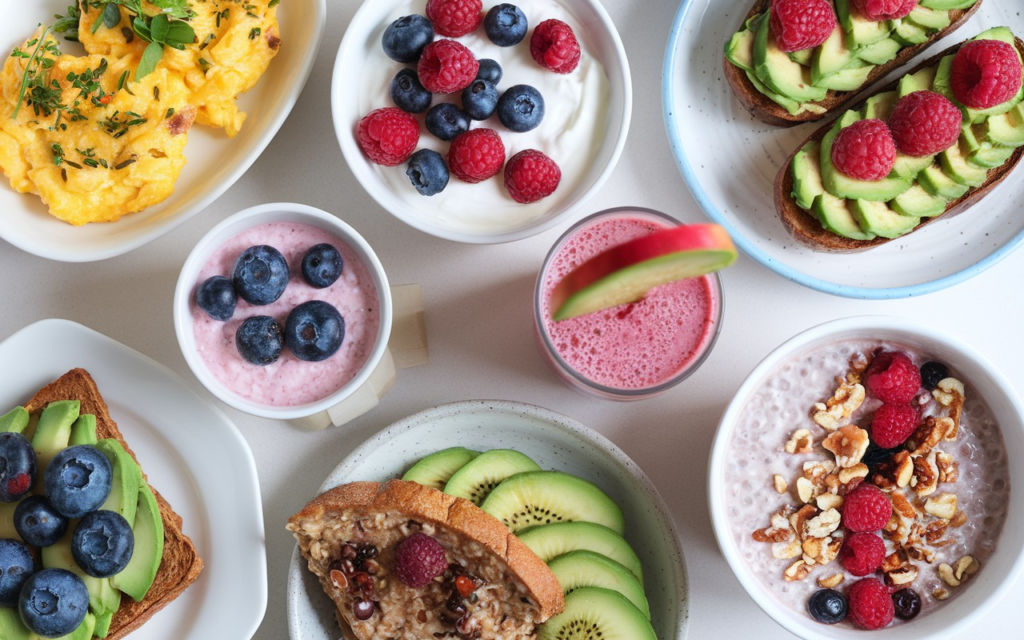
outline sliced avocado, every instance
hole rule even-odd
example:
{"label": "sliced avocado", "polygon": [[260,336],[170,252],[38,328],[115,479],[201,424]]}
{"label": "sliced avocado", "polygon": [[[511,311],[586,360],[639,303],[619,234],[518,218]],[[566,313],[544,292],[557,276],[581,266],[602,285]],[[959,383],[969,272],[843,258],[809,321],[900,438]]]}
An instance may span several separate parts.
{"label": "sliced avocado", "polygon": [[798,102],[775,93],[760,81],[754,72],[748,71],[746,74],[748,79],[755,88],[761,93],[787,110],[790,114],[795,115],[802,111],[802,105]]}
{"label": "sliced avocado", "polygon": [[805,67],[810,67],[812,60],[814,49],[812,48],[788,53],[790,59]]}
{"label": "sliced avocado", "polygon": [[17,607],[0,607],[0,638],[7,640],[33,640],[34,635],[23,623]]}
{"label": "sliced avocado", "polygon": [[886,64],[894,59],[902,48],[902,44],[893,38],[887,38],[880,41],[857,50],[857,57],[866,62],[877,65]]}
{"label": "sliced avocado", "polygon": [[948,98],[956,104],[958,104],[953,96],[950,84],[950,77],[952,65],[955,55],[947,55],[942,58],[936,66],[936,74],[933,81],[932,90]]}
{"label": "sliced avocado", "polygon": [[804,210],[810,210],[816,198],[825,192],[822,182],[820,164],[820,141],[810,141],[798,152],[794,158],[791,169],[793,174],[794,184],[792,195],[796,204]]}
{"label": "sliced avocado", "polygon": [[1006,113],[989,117],[982,126],[983,137],[985,141],[995,144],[1010,147],[1017,147],[1024,146],[1024,104],[1019,104]]}
{"label": "sliced avocado", "polygon": [[[21,540],[14,526],[14,511],[19,503],[4,503],[0,502],[0,539],[8,539]],[[0,638],[4,637],[0,634]]]}
{"label": "sliced avocado", "polygon": [[971,7],[979,0],[920,0],[919,6],[935,10],[957,10],[966,9]]}
{"label": "sliced avocado", "polygon": [[143,481],[140,467],[117,440],[111,439],[105,439],[98,442],[96,446],[107,458],[111,462],[112,474],[111,489],[105,502],[100,506],[100,510],[108,510],[116,512],[123,516],[127,522],[131,523],[135,521],[140,485]]}
{"label": "sliced avocado", "polygon": [[94,445],[98,442],[97,435],[97,424],[95,415],[91,414],[82,414],[75,422],[72,426],[71,434],[69,442],[69,446],[86,445]]}
{"label": "sliced avocado", "polygon": [[822,45],[813,49],[811,65],[811,78],[814,85],[819,86],[822,79],[837,73],[848,67],[857,59],[846,43],[845,33],[838,23],[831,34]]}
{"label": "sliced avocado", "polygon": [[927,42],[930,36],[928,29],[919,26],[906,19],[892,21],[893,25],[893,38],[907,46],[911,46]]}
{"label": "sliced avocado", "polygon": [[906,19],[918,26],[934,32],[944,29],[952,23],[948,11],[930,9],[919,5],[913,9]]}
{"label": "sliced avocado", "polygon": [[29,413],[23,407],[19,406],[0,417],[0,433],[7,432],[23,433],[29,422]]}
{"label": "sliced avocado", "polygon": [[874,70],[874,66],[865,63],[859,60],[854,60],[849,67],[820,80],[818,86],[824,88],[839,91],[853,91],[858,89],[866,83],[870,74]]}
{"label": "sliced avocado", "polygon": [[41,549],[42,564],[44,568],[56,568],[65,569],[79,576],[85,584],[90,594],[90,610],[97,616],[117,611],[120,606],[121,592],[112,586],[109,578],[97,578],[90,576],[82,570],[74,559],[71,549],[71,538],[78,521],[72,521],[65,536],[55,544]]}
{"label": "sliced avocado", "polygon": [[[83,621],[72,633],[60,637],[55,640],[92,640],[94,634],[96,623],[96,618],[92,613],[87,612]],[[32,636],[41,640],[47,640],[38,636]]]}
{"label": "sliced avocado", "polygon": [[725,54],[728,60],[734,65],[746,71],[754,71],[753,56],[754,33],[746,29],[735,33],[725,46]]}
{"label": "sliced avocado", "polygon": [[863,230],[885,238],[893,239],[903,235],[914,229],[920,222],[919,218],[910,217],[901,215],[890,209],[887,203],[863,200],[854,200],[850,205],[854,216]]}
{"label": "sliced avocado", "polygon": [[939,160],[945,174],[957,183],[971,187],[978,187],[985,183],[988,173],[986,169],[969,164],[961,150],[959,145],[955,145],[938,155]]}
{"label": "sliced avocado", "polygon": [[896,159],[893,169],[893,174],[901,178],[910,182],[914,182],[918,174],[933,163],[934,156],[919,157],[913,157],[898,153]]}
{"label": "sliced avocado", "polygon": [[914,74],[905,75],[899,82],[898,89],[898,97],[901,98],[915,92],[931,89],[936,75],[936,67],[927,67]]}
{"label": "sliced avocado", "polygon": [[918,175],[918,182],[923,189],[931,195],[943,198],[948,201],[957,200],[967,193],[970,188],[969,186],[958,183],[944,173],[938,165],[934,164],[927,168]]}
{"label": "sliced avocado", "polygon": [[977,36],[972,40],[996,40],[1004,42],[1016,48],[1016,38],[1012,31],[1007,27],[1003,26],[999,26],[988,29]]}
{"label": "sliced avocado", "polygon": [[44,475],[49,463],[57,454],[68,446],[71,433],[72,426],[79,416],[80,404],[78,400],[52,402],[43,410],[33,436],[32,445],[37,454],[37,475],[34,492],[38,494],[44,494]]}
{"label": "sliced avocado", "polygon": [[988,142],[983,142],[980,148],[967,156],[968,163],[978,167],[988,169],[1002,166],[1015,152],[1016,148],[996,145]]}
{"label": "sliced avocado", "polygon": [[888,22],[876,22],[870,21],[862,15],[856,7],[852,6],[850,0],[836,0],[835,4],[838,20],[849,37],[849,43],[851,47],[857,49],[874,44],[889,37],[891,26]]}
{"label": "sliced avocado", "polygon": [[865,104],[863,116],[864,119],[879,119],[887,122],[898,99],[898,95],[896,91],[890,91],[877,94],[868,99]]}
{"label": "sliced avocado", "polygon": [[870,240],[876,238],[875,234],[863,231],[847,205],[848,201],[836,197],[825,192],[814,201],[813,209],[824,229],[842,237],[858,240]]}
{"label": "sliced avocado", "polygon": [[143,480],[138,496],[137,510],[133,526],[135,541],[133,554],[127,566],[119,573],[110,578],[111,585],[127,594],[137,602],[142,601],[152,584],[161,564],[164,542],[164,527],[159,505],[148,483]]}
{"label": "sliced avocado", "polygon": [[929,194],[921,185],[915,184],[906,192],[897,197],[889,203],[890,208],[900,215],[915,218],[932,217],[945,213],[947,202],[945,198]]}
{"label": "sliced avocado", "polygon": [[969,153],[973,153],[981,148],[981,143],[978,139],[973,126],[968,123],[962,124],[961,133],[958,141],[963,151]]}
{"label": "sliced avocado", "polygon": [[760,80],[776,93],[799,102],[819,101],[827,97],[827,90],[813,87],[810,70],[794,62],[778,48],[770,27],[770,20],[762,20],[754,41],[754,53],[755,73]]}
{"label": "sliced avocado", "polygon": [[94,631],[94,635],[100,638],[104,638],[107,637],[112,621],[113,616],[116,614],[116,611],[108,611],[102,614],[96,614],[96,625]]}
{"label": "sliced avocado", "polygon": [[872,182],[857,180],[841,173],[834,167],[831,158],[832,144],[841,129],[860,119],[859,113],[855,111],[847,111],[835,124],[822,141],[821,156],[821,166],[823,183],[827,192],[838,198],[851,199],[863,199],[875,201],[886,202],[898,196],[910,187],[909,181],[891,175],[881,180]]}

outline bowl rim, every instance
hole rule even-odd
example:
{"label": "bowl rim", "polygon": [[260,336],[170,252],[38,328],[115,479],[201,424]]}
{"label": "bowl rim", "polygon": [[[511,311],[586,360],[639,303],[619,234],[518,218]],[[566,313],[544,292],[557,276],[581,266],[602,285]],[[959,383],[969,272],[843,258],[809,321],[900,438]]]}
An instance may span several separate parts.
{"label": "bowl rim", "polygon": [[[383,266],[373,249],[361,234],[341,219],[325,211],[306,205],[294,203],[278,202],[257,205],[234,213],[206,233],[195,245],[182,265],[173,295],[173,318],[178,345],[186,362],[194,375],[210,393],[229,406],[249,414],[272,419],[291,420],[310,416],[327,410],[343,401],[368,380],[387,351],[393,323],[393,305],[389,281]],[[315,402],[299,405],[278,407],[256,403],[238,396],[212,376],[205,363],[188,342],[192,329],[191,296],[198,274],[209,255],[228,239],[253,227],[281,220],[286,215],[305,219],[314,226],[326,225],[366,263],[377,288],[380,312],[380,322],[376,342],[364,365],[353,379],[335,392]]]}
{"label": "bowl rim", "polygon": [[952,274],[923,283],[889,288],[861,287],[840,284],[816,277],[778,261],[758,246],[758,243],[739,231],[716,206],[702,185],[682,145],[683,134],[673,115],[673,101],[676,90],[677,51],[685,36],[686,21],[697,0],[683,0],[673,22],[663,63],[662,78],[662,109],[669,143],[679,171],[692,195],[708,218],[725,227],[739,248],[762,266],[791,281],[814,290],[841,297],[869,300],[881,300],[900,299],[930,294],[964,282],[978,275],[1006,258],[1024,243],[1024,231],[1009,239],[998,249],[974,264]]}
{"label": "bowl rim", "polygon": [[622,117],[619,122],[619,133],[607,162],[599,175],[577,201],[561,212],[519,229],[497,233],[472,233],[453,230],[427,220],[417,213],[393,210],[387,206],[380,194],[386,187],[373,181],[359,179],[362,172],[357,168],[368,164],[362,153],[356,145],[351,127],[343,120],[342,111],[350,101],[341,82],[343,56],[349,48],[358,46],[356,29],[372,5],[382,0],[364,0],[350,22],[337,51],[331,79],[331,109],[336,138],[347,163],[361,186],[381,208],[400,221],[420,231],[442,239],[469,244],[501,244],[529,238],[549,230],[581,212],[592,196],[604,186],[620,160],[628,137],[632,116],[633,94],[631,71],[625,47],[611,17],[599,0],[577,0],[588,5],[611,40],[620,69],[619,79],[624,89]]}
{"label": "bowl rim", "polygon": [[[725,507],[717,497],[721,491],[725,464],[737,420],[750,396],[770,372],[791,358],[807,345],[828,338],[842,339],[843,334],[873,329],[916,336],[946,347],[986,371],[994,383],[992,391],[1002,395],[1018,418],[1018,429],[1024,424],[1024,404],[1011,383],[991,362],[967,343],[944,331],[916,321],[895,316],[868,315],[849,317],[826,322],[801,331],[781,344],[764,357],[745,379],[729,403],[717,427],[710,455],[707,486],[709,511],[716,542],[732,572],[747,594],[774,622],[800,637],[828,640],[834,636],[813,632],[808,635],[808,629],[793,625],[786,615],[790,610],[776,601],[750,572],[736,548]],[[1024,572],[1024,546],[1011,550],[1015,557],[1003,580],[994,586],[989,597],[978,607],[968,612],[938,634],[917,637],[940,638],[956,637],[998,604]],[[1004,529],[1013,523],[1008,515]]]}

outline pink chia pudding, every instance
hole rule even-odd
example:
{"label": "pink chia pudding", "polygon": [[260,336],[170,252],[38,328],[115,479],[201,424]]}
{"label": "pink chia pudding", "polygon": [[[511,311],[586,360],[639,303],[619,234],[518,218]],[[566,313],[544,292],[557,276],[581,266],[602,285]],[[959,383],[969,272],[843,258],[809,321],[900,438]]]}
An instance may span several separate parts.
{"label": "pink chia pudding", "polygon": [[[909,624],[962,593],[992,557],[1007,515],[1010,488],[1008,462],[1000,430],[985,402],[966,381],[927,354],[896,343],[847,341],[810,351],[777,369],[750,399],[736,427],[727,468],[726,496],[734,539],[744,560],[766,590],[785,606],[823,622],[809,607],[813,595],[824,589],[833,589],[845,600],[858,580],[876,580],[893,594],[894,611],[885,626]],[[875,444],[874,415],[883,403],[872,390],[870,362],[881,352],[906,354],[916,368],[926,364],[922,381],[909,404],[920,412],[905,443],[884,450]],[[849,558],[843,540],[863,533],[849,530],[847,496],[856,491],[876,493],[876,486],[893,506],[888,522],[878,531],[866,532],[884,542],[884,560],[873,571]],[[855,613],[855,598],[849,599],[849,614],[837,626],[867,629]],[[915,614],[913,600],[920,601]]]}
{"label": "pink chia pudding", "polygon": [[[255,245],[270,245],[282,253],[288,263],[290,279],[284,294],[272,304],[260,306],[252,305],[239,297],[233,318],[224,322],[213,319],[195,303],[195,290],[192,296],[192,314],[197,351],[213,376],[230,391],[249,401],[275,407],[298,406],[326,398],[348,384],[362,369],[376,343],[380,321],[378,292],[369,269],[349,246],[333,234],[317,227],[299,223],[269,223],[249,229],[228,241],[211,256],[200,272],[196,287],[214,275],[231,277],[235,261],[244,250]],[[290,312],[298,305],[311,300],[321,300],[334,306],[345,320],[345,333],[341,348],[333,355],[320,363],[297,359],[285,346],[277,362],[264,366],[252,365],[239,355],[235,340],[236,330],[245,319],[256,315],[273,317],[283,328]],[[308,249],[322,243],[330,244],[342,254],[343,269],[339,279],[326,289],[314,288],[303,279],[301,268],[302,258]]]}

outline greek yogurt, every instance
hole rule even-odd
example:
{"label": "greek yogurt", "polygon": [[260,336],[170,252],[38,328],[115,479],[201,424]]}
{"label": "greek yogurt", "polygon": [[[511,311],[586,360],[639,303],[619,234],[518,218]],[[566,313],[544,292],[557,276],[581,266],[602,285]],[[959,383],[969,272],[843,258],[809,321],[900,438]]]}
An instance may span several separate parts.
{"label": "greek yogurt", "polygon": [[[525,40],[513,47],[498,47],[489,41],[482,26],[472,33],[457,39],[479,59],[489,58],[497,61],[503,69],[503,77],[498,86],[499,93],[514,85],[525,84],[538,88],[544,98],[546,113],[540,126],[530,132],[516,133],[504,127],[495,115],[471,126],[491,128],[499,133],[506,148],[506,159],[523,150],[538,149],[550,157],[561,167],[561,183],[553,195],[539,202],[527,205],[516,203],[505,191],[502,174],[478,184],[464,183],[453,177],[444,192],[431,197],[420,196],[405,174],[405,165],[386,167],[374,165],[374,169],[395,196],[413,207],[429,220],[449,228],[474,233],[499,233],[524,227],[551,210],[552,200],[569,196],[585,179],[601,147],[608,124],[609,82],[604,67],[591,53],[587,34],[580,22],[567,8],[553,0],[523,0],[516,3],[527,16],[531,29]],[[408,0],[398,4],[394,10],[370,35],[363,48],[363,60],[372,73],[361,73],[358,98],[359,112],[351,125],[354,131],[360,118],[375,109],[395,105],[390,97],[390,81],[401,69],[414,66],[396,62],[387,57],[380,44],[384,31],[391,22],[403,16],[425,13],[425,0]],[[569,75],[556,74],[538,65],[530,55],[529,44],[532,28],[546,19],[560,19],[572,27],[581,45],[582,54],[579,66]],[[433,149],[446,157],[449,144],[434,137],[422,125],[419,148]],[[433,104],[448,102],[460,104],[461,91],[449,95],[435,94]],[[499,2],[484,2],[485,12]]]}

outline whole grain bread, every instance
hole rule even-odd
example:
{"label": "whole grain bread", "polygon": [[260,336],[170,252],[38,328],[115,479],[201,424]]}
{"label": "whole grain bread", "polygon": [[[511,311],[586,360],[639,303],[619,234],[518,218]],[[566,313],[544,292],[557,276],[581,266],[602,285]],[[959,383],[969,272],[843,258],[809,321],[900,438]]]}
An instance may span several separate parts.
{"label": "whole grain bread", "polygon": [[[780,170],[774,185],[774,199],[777,212],[788,231],[800,243],[817,251],[839,253],[852,253],[866,250],[892,241],[885,238],[876,238],[872,240],[855,240],[843,237],[824,229],[814,213],[801,209],[792,198],[794,179],[791,168],[795,156],[809,141],[821,141],[831,128],[831,123],[816,131],[795,150]],[[944,213],[934,217],[924,219],[911,233],[938,219],[947,219],[965,211],[981,200],[1006,179],[1024,156],[1024,147],[1020,147],[1002,166],[989,170],[986,182],[977,188],[972,188],[959,199],[949,202]],[[927,60],[908,73],[916,73],[926,67],[937,64],[945,56],[956,53],[964,43],[960,43]],[[876,91],[880,93],[897,90],[899,79]],[[1016,43],[1018,49],[1024,57],[1024,42],[1017,37]],[[862,109],[866,99],[851,108]]]}
{"label": "whole grain bread", "polygon": [[[827,112],[820,114],[806,112],[798,115],[793,115],[756,89],[747,76],[745,71],[735,66],[723,56],[725,78],[739,101],[757,119],[769,125],[787,127],[828,118],[837,113],[842,113],[853,100],[873,83],[893,70],[907,63],[930,45],[956,30],[966,22],[980,7],[983,0],[979,1],[969,9],[949,11],[951,22],[948,27],[936,33],[924,43],[903,48],[892,61],[875,67],[861,87],[853,91],[844,92],[829,90],[825,99],[815,103],[825,108]],[[744,19],[744,23],[752,17],[767,10],[771,0],[759,0]]]}
{"label": "whole grain bread", "polygon": [[[182,531],[182,520],[157,490],[150,485],[158,502],[163,522],[165,539],[162,560],[153,584],[141,602],[135,602],[130,596],[122,595],[121,605],[112,620],[106,640],[119,640],[141,626],[157,612],[182,594],[198,577],[203,567],[203,563],[190,539]],[[109,438],[117,440],[131,457],[139,462],[136,456],[124,439],[93,379],[85,369],[73,369],[39,391],[23,406],[31,415],[40,412],[51,402],[63,400],[80,400],[82,414],[96,415],[97,435],[100,440]],[[148,481],[143,467],[143,480]]]}

